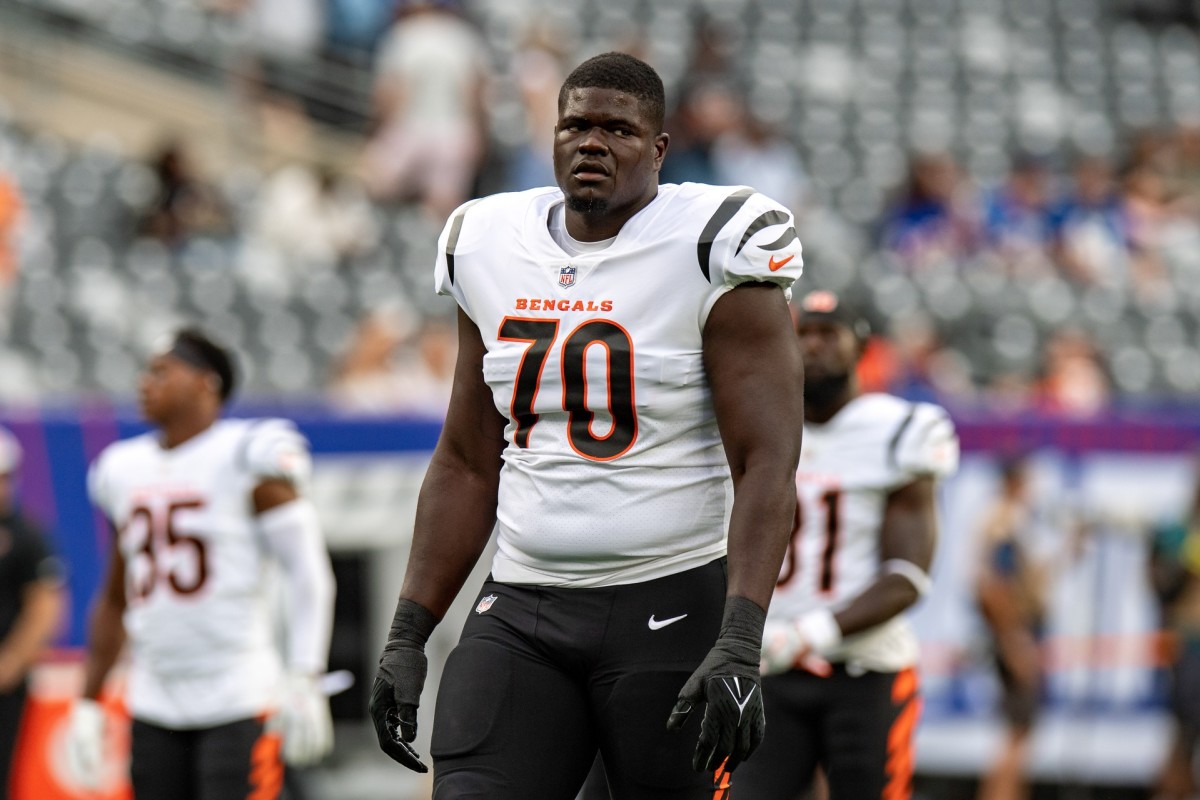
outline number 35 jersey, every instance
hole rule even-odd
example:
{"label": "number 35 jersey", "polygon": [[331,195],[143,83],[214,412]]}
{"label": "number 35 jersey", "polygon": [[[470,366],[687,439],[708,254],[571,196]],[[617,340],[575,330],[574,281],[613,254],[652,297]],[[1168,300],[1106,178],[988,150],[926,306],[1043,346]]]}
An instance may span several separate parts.
{"label": "number 35 jersey", "polygon": [[282,478],[303,486],[311,469],[307,443],[291,423],[281,420],[223,420],[177,447],[165,450],[153,433],[114,443],[100,453],[89,474],[89,494],[115,528],[125,568],[126,608],[123,619],[132,655],[128,683],[128,703],[133,716],[173,728],[208,726],[260,714],[272,705],[281,668],[268,599],[267,553],[258,533],[252,498],[253,489],[265,479]]}
{"label": "number 35 jersey", "polygon": [[499,581],[557,586],[602,586],[644,581],[692,568],[724,555],[732,490],[702,359],[702,332],[709,313],[722,294],[745,282],[770,282],[788,290],[801,273],[800,245],[790,212],[748,188],[686,184],[660,186],[656,198],[628,221],[606,249],[575,255],[565,252],[550,233],[549,220],[565,201],[558,188],[497,195],[464,205],[450,219],[440,241],[435,288],[452,296],[480,330],[486,350],[482,369],[497,408],[508,420],[496,524],[498,544],[492,575]]}
{"label": "number 35 jersey", "polygon": [[[887,394],[865,394],[854,399],[824,425],[805,424],[797,481],[798,502],[797,522],[768,614],[770,621],[790,621],[819,606],[839,612],[878,579],[882,565],[880,538],[889,493],[921,477],[943,478],[957,469],[959,450],[954,426],[942,408],[928,403],[914,404]],[[846,637],[837,650],[823,655],[830,659],[877,671],[895,671],[914,664],[917,656],[917,640],[902,615],[866,631]]]}

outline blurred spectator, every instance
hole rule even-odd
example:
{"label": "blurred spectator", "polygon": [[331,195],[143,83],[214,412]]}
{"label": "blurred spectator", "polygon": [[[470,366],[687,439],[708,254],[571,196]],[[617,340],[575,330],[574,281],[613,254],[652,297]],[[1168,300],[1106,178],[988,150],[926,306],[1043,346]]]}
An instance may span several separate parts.
{"label": "blurred spectator", "polygon": [[340,178],[329,169],[313,170],[298,164],[280,169],[266,181],[257,203],[254,229],[257,236],[285,256],[289,263],[307,265],[333,265],[373,248],[379,242],[380,232],[373,211],[363,192],[348,180]]}
{"label": "blurred spectator", "polygon": [[1177,162],[1176,176],[1180,193],[1194,201],[1200,197],[1200,122],[1192,122],[1178,127],[1175,133],[1174,140]]}
{"label": "blurred spectator", "polygon": [[1118,287],[1127,283],[1130,271],[1129,226],[1124,207],[1114,182],[1111,165],[1102,157],[1085,157],[1075,165],[1073,188],[1055,211],[1058,260],[1067,277],[1076,283],[1084,286],[1099,285]]}
{"label": "blurred spectator", "polygon": [[976,587],[976,599],[993,644],[996,665],[1002,688],[1001,712],[1007,727],[1006,737],[998,756],[980,784],[978,800],[1017,800],[1029,796],[1025,773],[1030,735],[1038,712],[1042,672],[1038,641],[1045,609],[1045,578],[1029,555],[1024,537],[1029,535],[1032,513],[1030,502],[1028,465],[1024,458],[1013,458],[1002,465],[1000,495],[983,516],[981,561]]}
{"label": "blurred spectator", "polygon": [[892,320],[890,334],[895,363],[891,371],[891,384],[888,391],[915,402],[939,402],[935,373],[937,369],[937,355],[941,348],[941,342],[932,320],[926,314],[913,314]]}
{"label": "blurred spectator", "polygon": [[402,4],[396,21],[382,44],[376,68],[374,111],[377,127],[364,153],[364,176],[371,194],[383,200],[419,200],[432,218],[441,221],[469,197],[484,153],[485,131],[483,100],[487,43],[457,11],[457,3],[410,0]]}
{"label": "blurred spectator", "polygon": [[714,149],[719,138],[734,129],[741,111],[741,105],[732,88],[723,80],[707,80],[688,87],[679,106],[664,127],[671,137],[669,158],[664,160],[661,174],[663,183],[699,182],[717,185],[721,182],[714,159]]}
{"label": "blurred spectator", "polygon": [[346,411],[363,414],[413,414],[436,417],[444,416],[449,400],[457,349],[455,333],[447,323],[436,320],[428,321],[416,336],[414,346],[405,349],[406,331],[400,317],[393,313],[378,312],[367,317],[360,325],[349,348],[340,361],[330,391],[333,404]]}
{"label": "blurred spectator", "polygon": [[1171,207],[1167,193],[1167,183],[1160,171],[1148,166],[1135,166],[1126,174],[1123,186],[1123,204],[1128,225],[1131,253],[1132,287],[1140,299],[1152,299],[1170,291],[1167,271],[1162,259],[1162,251],[1174,220],[1175,211]]}
{"label": "blurred spectator", "polygon": [[1170,709],[1175,722],[1174,737],[1159,778],[1156,800],[1192,800],[1200,790],[1196,780],[1196,754],[1200,739],[1200,469],[1197,469],[1197,481],[1190,507],[1181,518],[1156,527],[1151,538],[1151,582],[1158,599],[1164,628],[1170,636],[1171,668]]}
{"label": "blurred spectator", "polygon": [[217,191],[198,177],[182,143],[171,141],[161,147],[151,165],[157,179],[157,192],[150,205],[144,212],[139,225],[141,232],[172,246],[182,246],[194,235],[224,235],[232,229],[229,211]]}
{"label": "blurred spectator", "polygon": [[336,60],[352,63],[362,63],[375,49],[382,33],[386,30],[395,4],[393,0],[329,0],[327,7],[325,44],[328,54]]}
{"label": "blurred spectator", "polygon": [[719,136],[714,145],[712,155],[715,177],[718,184],[731,185],[749,185],[797,213],[803,208],[806,196],[808,179],[795,145],[745,107],[739,104],[732,127]]}
{"label": "blurred spectator", "polygon": [[908,179],[897,200],[885,215],[882,238],[883,247],[907,270],[916,272],[948,265],[955,266],[974,252],[978,243],[977,224],[965,207],[963,199],[963,181],[957,163],[948,155],[918,155],[911,161]]}
{"label": "blurred spectator", "polygon": [[514,56],[512,70],[520,93],[525,116],[526,134],[512,157],[506,189],[513,191],[556,185],[551,157],[558,114],[558,93],[565,76],[562,34],[549,25],[535,22],[528,35],[526,43]]}
{"label": "blurred spectator", "polygon": [[23,206],[20,193],[16,183],[0,171],[0,336],[6,335],[12,314],[12,305],[19,268],[15,241]]}
{"label": "blurred spectator", "polygon": [[48,543],[32,523],[18,511],[15,498],[15,479],[21,456],[21,450],[15,438],[6,430],[0,427],[0,800],[8,798],[10,767],[27,695],[27,678],[42,650],[54,635],[61,621],[64,606],[62,565],[51,551]]}
{"label": "blurred spectator", "polygon": [[1044,163],[1035,157],[1024,156],[1018,159],[1007,181],[986,199],[983,222],[983,234],[986,245],[996,250],[1001,257],[1018,272],[1038,269],[1037,264],[1046,262],[1054,237],[1054,229],[1048,172]]}
{"label": "blurred spectator", "polygon": [[1043,367],[1039,390],[1041,406],[1044,410],[1069,416],[1081,417],[1095,415],[1108,407],[1111,393],[1109,378],[1092,341],[1083,331],[1064,329],[1054,333],[1043,347]]}

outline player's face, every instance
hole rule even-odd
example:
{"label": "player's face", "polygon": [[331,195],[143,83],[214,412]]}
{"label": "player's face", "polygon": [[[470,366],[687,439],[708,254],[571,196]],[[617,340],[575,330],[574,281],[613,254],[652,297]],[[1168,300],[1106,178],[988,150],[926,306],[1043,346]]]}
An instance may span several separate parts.
{"label": "player's face", "polygon": [[569,208],[580,213],[601,216],[639,208],[656,195],[658,175],[667,146],[668,136],[657,131],[642,110],[640,101],[631,95],[615,90],[596,88],[576,88],[569,91],[556,127],[553,157],[557,183],[566,195]]}
{"label": "player's face", "polygon": [[211,374],[196,368],[169,354],[161,354],[153,357],[142,372],[139,382],[139,400],[142,413],[147,420],[155,424],[163,424],[176,414],[194,404],[197,400],[213,390]]}
{"label": "player's face", "polygon": [[800,342],[806,381],[817,382],[832,378],[843,378],[849,375],[855,367],[859,353],[858,341],[853,331],[847,326],[825,319],[801,319],[797,325],[797,332]]}

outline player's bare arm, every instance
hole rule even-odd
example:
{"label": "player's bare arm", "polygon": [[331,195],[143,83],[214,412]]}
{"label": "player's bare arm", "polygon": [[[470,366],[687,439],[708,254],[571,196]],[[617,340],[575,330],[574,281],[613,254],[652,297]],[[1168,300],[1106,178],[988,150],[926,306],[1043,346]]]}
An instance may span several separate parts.
{"label": "player's bare arm", "polygon": [[416,513],[412,549],[400,596],[418,603],[440,620],[454,600],[486,545],[495,522],[501,458],[506,442],[504,438],[505,420],[496,409],[482,370],[485,347],[478,329],[466,314],[459,310],[459,352],[447,418],[420,491]]}
{"label": "player's bare arm", "polygon": [[372,691],[370,710],[382,750],[401,764],[420,773],[428,771],[411,745],[417,730],[417,711],[427,668],[424,646],[432,631],[458,593],[484,549],[495,523],[505,423],[483,378],[483,356],[487,350],[477,327],[461,309],[459,313],[459,352],[447,418],[419,494],[412,548],[397,608]]}
{"label": "player's bare arm", "polygon": [[887,621],[914,605],[923,594],[937,542],[935,483],[933,477],[922,477],[891,492],[887,500],[880,536],[880,554],[883,567],[877,580],[869,586],[844,609],[833,616],[844,636],[858,633]]}
{"label": "player's bare arm", "polygon": [[728,536],[729,581],[728,595],[748,598],[765,609],[769,603],[787,545],[795,509],[794,477],[799,457],[803,422],[803,363],[783,291],[774,285],[744,284],[729,292],[713,306],[704,331],[704,358],[717,419],[734,485],[734,501]]}
{"label": "player's bare arm", "polygon": [[734,500],[728,533],[728,572],[727,595],[720,635],[707,656],[685,684],[668,721],[668,729],[679,730],[698,703],[707,703],[692,767],[699,772],[732,771],[753,753],[765,735],[765,718],[758,678],[758,656],[767,609],[787,543],[796,502],[793,481],[799,457],[803,421],[802,360],[783,291],[777,286],[751,282],[732,289],[714,304],[703,332],[703,355],[716,417],[734,484]]}
{"label": "player's bare arm", "polygon": [[252,498],[255,514],[260,515],[298,499],[300,495],[293,483],[283,479],[274,478],[264,480],[255,487],[252,494]]}
{"label": "player's bare arm", "polygon": [[125,631],[122,618],[126,605],[125,584],[125,562],[118,545],[119,534],[114,527],[112,532],[110,552],[105,579],[93,602],[89,622],[87,657],[85,661],[85,679],[83,697],[92,700],[98,699],[106,678],[118,658],[125,643]]}

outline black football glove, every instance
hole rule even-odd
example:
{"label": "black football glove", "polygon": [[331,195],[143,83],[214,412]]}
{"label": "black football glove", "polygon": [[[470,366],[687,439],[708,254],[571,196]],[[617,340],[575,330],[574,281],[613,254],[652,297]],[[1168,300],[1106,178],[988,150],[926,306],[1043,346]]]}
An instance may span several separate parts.
{"label": "black football glove", "polygon": [[381,749],[390,757],[404,766],[419,773],[426,773],[428,769],[410,743],[415,739],[417,728],[417,712],[427,671],[427,659],[423,648],[438,621],[430,611],[415,602],[401,598],[398,603],[388,640],[381,655],[379,671],[372,688],[369,708]]}
{"label": "black football glove", "polygon": [[759,681],[760,651],[766,612],[747,598],[735,596],[727,599],[719,636],[709,653],[685,684],[667,722],[667,730],[680,730],[697,704],[705,703],[700,735],[693,760],[693,768],[699,772],[713,772],[723,764],[728,773],[749,757],[762,741],[765,731],[765,715]]}

